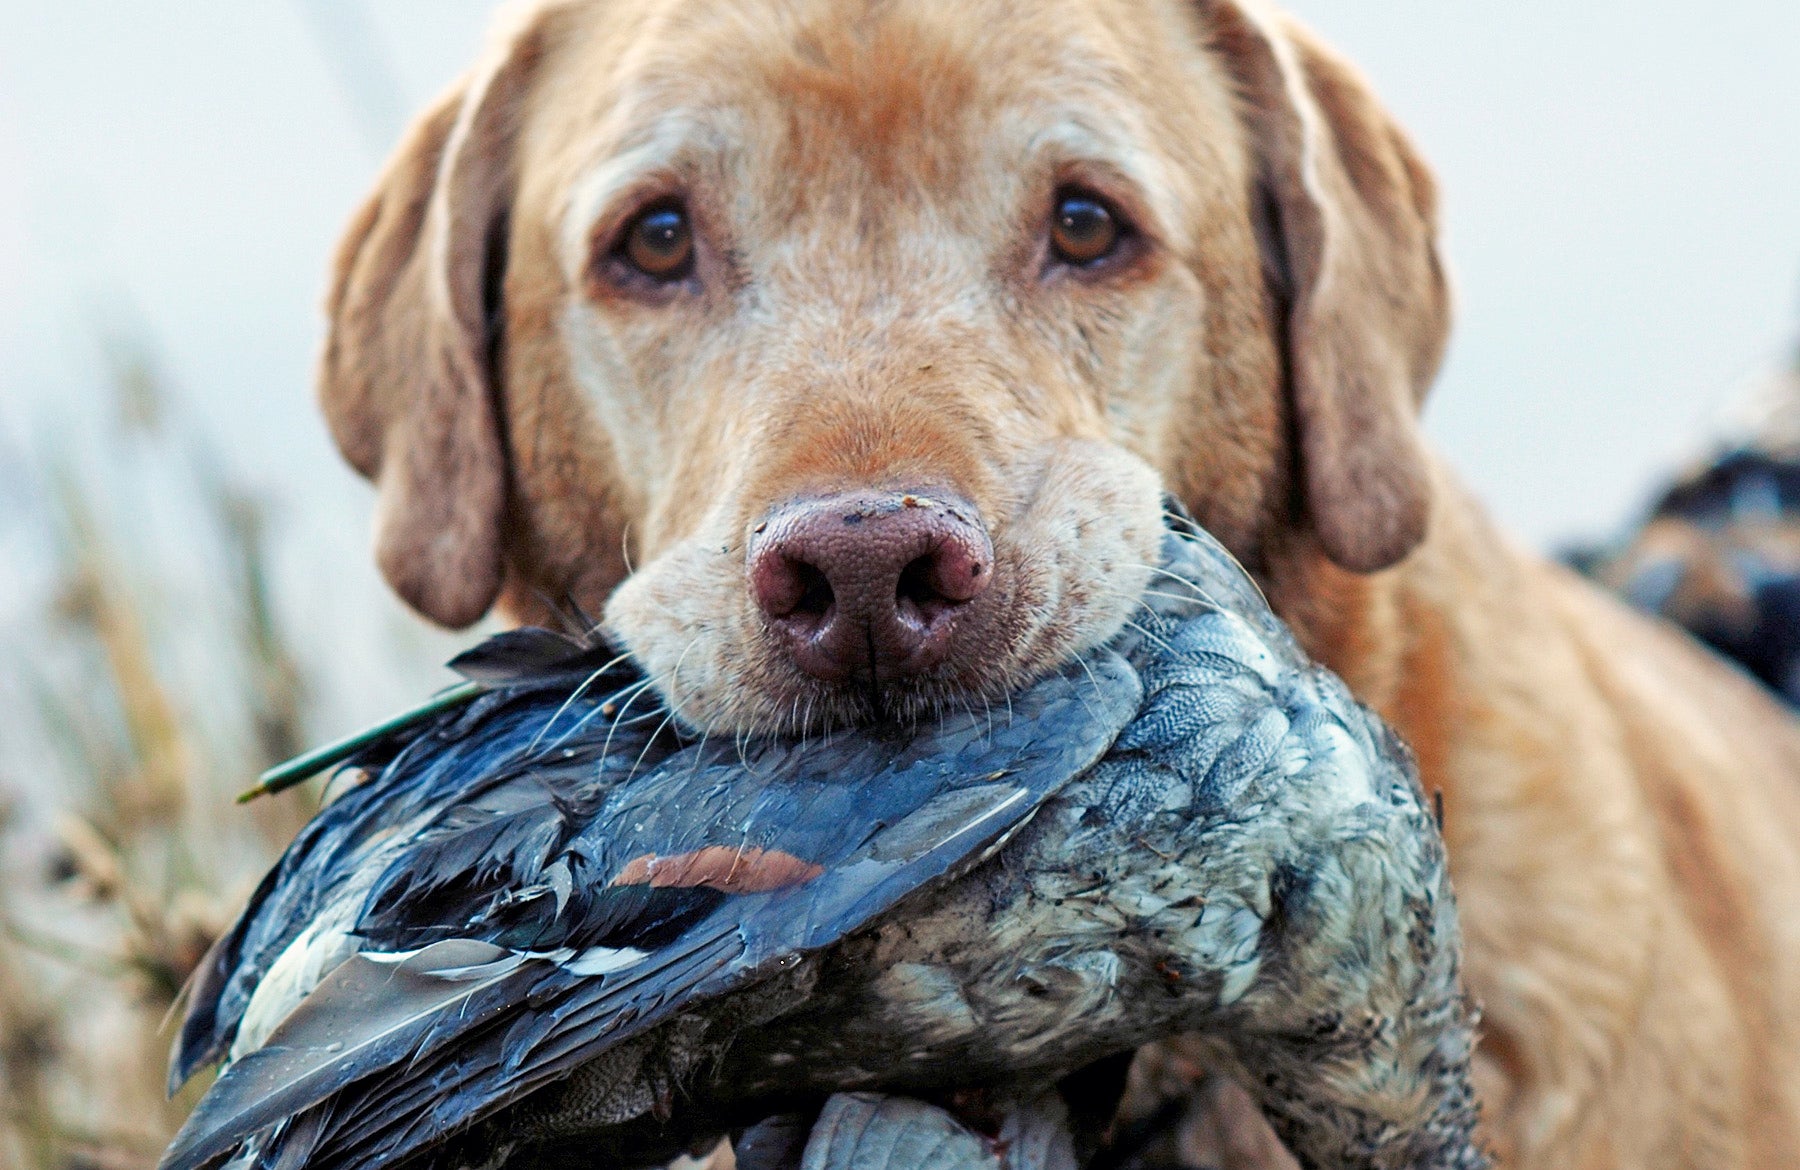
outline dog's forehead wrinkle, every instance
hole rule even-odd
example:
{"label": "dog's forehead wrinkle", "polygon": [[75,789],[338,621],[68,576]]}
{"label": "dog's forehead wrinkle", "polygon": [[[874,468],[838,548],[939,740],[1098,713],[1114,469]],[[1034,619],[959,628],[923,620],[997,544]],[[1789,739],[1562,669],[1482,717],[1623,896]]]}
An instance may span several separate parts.
{"label": "dog's forehead wrinkle", "polygon": [[831,255],[801,248],[783,254],[749,292],[757,332],[771,354],[812,362],[837,363],[887,354],[896,362],[915,358],[927,363],[952,349],[958,341],[989,333],[1000,312],[979,265],[947,248],[920,247],[926,254],[908,262],[842,256],[833,264]]}
{"label": "dog's forehead wrinkle", "polygon": [[[633,129],[614,149],[629,151],[670,111],[698,106],[714,113],[755,110],[762,127],[786,126],[786,154],[841,165],[854,161],[876,176],[918,178],[921,170],[955,182],[966,168],[931,165],[994,156],[996,143],[982,140],[995,127],[1015,121],[1070,121],[1068,110],[1114,115],[1133,104],[1119,99],[1134,90],[1135,56],[1088,7],[1060,5],[1058,16],[1000,3],[978,20],[970,20],[966,4],[923,2],[877,4],[740,2],[667,6],[659,18],[645,22],[613,70],[622,75],[615,107]],[[1118,141],[1122,132],[1144,142],[1144,128],[1107,115],[1091,137],[1098,144]],[[718,126],[712,141],[743,140],[748,127],[742,123]]]}

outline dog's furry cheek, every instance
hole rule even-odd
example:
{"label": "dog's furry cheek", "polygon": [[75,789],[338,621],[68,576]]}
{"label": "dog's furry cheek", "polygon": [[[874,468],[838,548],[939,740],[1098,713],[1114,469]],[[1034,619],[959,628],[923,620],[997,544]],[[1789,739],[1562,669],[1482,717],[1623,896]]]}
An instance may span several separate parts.
{"label": "dog's furry cheek", "polygon": [[1116,635],[1135,608],[1161,554],[1162,484],[1150,465],[1112,444],[1071,440],[1054,446],[1041,466],[1037,488],[1008,526],[1005,542],[1017,573],[1014,685],[1036,677]]}
{"label": "dog's furry cheek", "polygon": [[767,664],[750,661],[762,642],[748,624],[741,573],[719,572],[719,565],[702,563],[709,547],[717,560],[717,546],[690,542],[676,547],[626,578],[610,597],[604,614],[606,628],[613,639],[632,655],[678,719],[691,728],[706,730],[737,727],[749,721],[745,707],[752,693],[745,680],[764,673]]}

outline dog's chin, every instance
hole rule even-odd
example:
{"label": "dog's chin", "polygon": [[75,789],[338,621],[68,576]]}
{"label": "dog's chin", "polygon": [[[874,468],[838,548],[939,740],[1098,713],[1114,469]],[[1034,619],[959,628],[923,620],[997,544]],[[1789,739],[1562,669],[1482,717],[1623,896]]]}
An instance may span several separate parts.
{"label": "dog's chin", "polygon": [[749,600],[741,564],[721,530],[679,543],[625,579],[607,604],[606,625],[616,641],[635,657],[678,721],[700,734],[809,736],[860,725],[906,726],[962,711],[1000,718],[1010,695],[1118,635],[1134,611],[1161,551],[1161,486],[1148,466],[1128,458],[1052,460],[1042,467],[1035,490],[996,539],[993,582],[958,630],[952,652],[933,669],[910,677],[829,683],[807,675],[784,653]]}

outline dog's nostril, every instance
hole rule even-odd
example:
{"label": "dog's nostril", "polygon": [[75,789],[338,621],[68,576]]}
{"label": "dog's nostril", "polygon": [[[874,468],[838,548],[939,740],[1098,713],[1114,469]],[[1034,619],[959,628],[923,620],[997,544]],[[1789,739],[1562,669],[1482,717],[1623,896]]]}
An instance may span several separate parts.
{"label": "dog's nostril", "polygon": [[943,599],[931,583],[934,555],[917,557],[904,567],[897,581],[896,596],[897,601],[909,601],[922,608],[931,601]]}
{"label": "dog's nostril", "polygon": [[[896,584],[895,600],[902,613],[910,609],[928,623],[940,614],[965,602],[971,594],[965,582],[943,580],[955,571],[939,549],[910,561],[902,570]],[[979,564],[969,565],[965,563],[957,575],[969,578],[971,582],[980,575],[982,568]]]}
{"label": "dog's nostril", "polygon": [[793,607],[792,614],[814,617],[823,617],[834,603],[835,596],[829,581],[824,573],[815,566],[803,562],[794,564],[793,569],[799,588],[799,599]]}

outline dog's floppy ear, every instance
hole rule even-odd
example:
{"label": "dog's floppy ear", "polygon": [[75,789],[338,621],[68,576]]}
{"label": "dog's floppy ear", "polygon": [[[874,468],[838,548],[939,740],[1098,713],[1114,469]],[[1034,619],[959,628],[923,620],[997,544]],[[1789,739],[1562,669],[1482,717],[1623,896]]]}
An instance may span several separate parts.
{"label": "dog's floppy ear", "polygon": [[495,600],[503,579],[502,526],[507,494],[507,468],[493,352],[511,190],[513,143],[526,90],[542,48],[542,24],[532,21],[494,43],[487,58],[414,124],[345,235],[336,257],[317,392],[334,436],[347,461],[378,484],[375,556],[390,585],[413,607],[441,624],[462,627],[480,618]]}
{"label": "dog's floppy ear", "polygon": [[1430,472],[1418,429],[1417,413],[1441,359],[1449,324],[1449,296],[1436,248],[1436,195],[1433,180],[1414,150],[1354,70],[1260,0],[1199,0],[1215,50],[1231,71],[1255,156],[1267,270],[1286,313],[1287,360],[1306,510],[1326,554],[1345,569],[1371,573],[1403,559],[1425,536],[1430,506]]}

